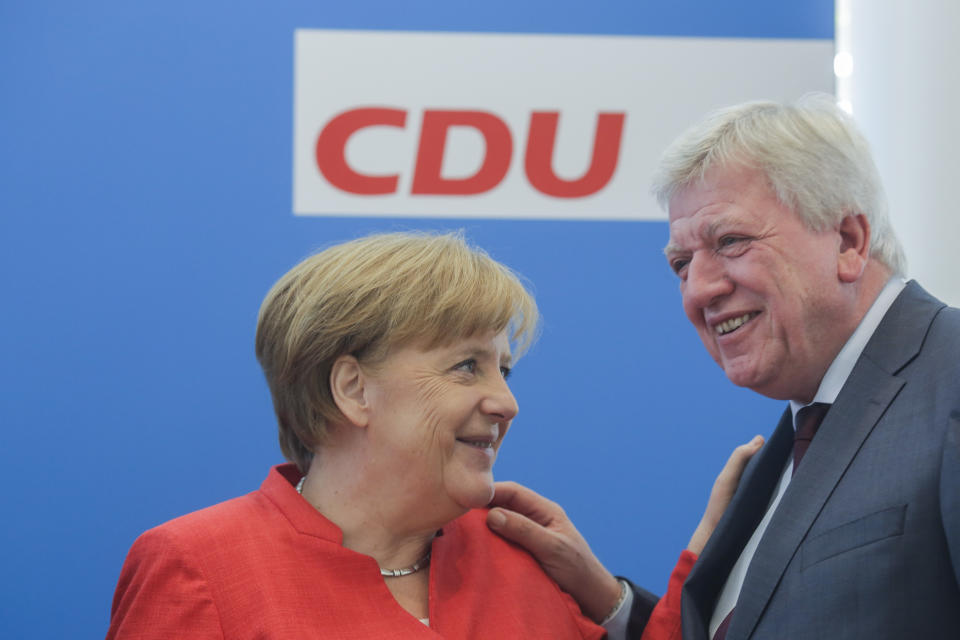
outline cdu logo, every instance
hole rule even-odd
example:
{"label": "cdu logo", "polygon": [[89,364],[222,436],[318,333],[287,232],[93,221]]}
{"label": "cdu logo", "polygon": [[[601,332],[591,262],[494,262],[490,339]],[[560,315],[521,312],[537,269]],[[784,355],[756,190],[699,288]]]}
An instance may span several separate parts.
{"label": "cdu logo", "polygon": [[790,99],[810,90],[830,90],[832,42],[771,42],[717,39],[317,30],[295,31],[293,209],[295,215],[521,218],[525,219],[662,220],[663,216],[647,189],[659,152],[689,123],[716,106],[762,97]]}
{"label": "cdu logo", "polygon": [[[503,181],[514,159],[514,136],[504,119],[489,111],[473,110],[427,109],[422,111],[409,191],[411,195],[471,196],[491,191]],[[624,113],[601,113],[597,115],[595,131],[587,169],[580,177],[568,179],[557,175],[552,165],[560,116],[559,111],[535,111],[530,114],[525,143],[521,149],[524,174],[530,186],[542,194],[558,198],[580,198],[594,194],[606,186],[612,177],[617,165],[625,117]],[[371,175],[349,165],[346,148],[353,135],[368,127],[389,127],[405,129],[409,111],[400,108],[367,107],[350,109],[334,116],[317,135],[315,150],[317,168],[330,185],[344,192],[359,195],[397,194],[400,174]],[[456,128],[470,129],[483,140],[482,153],[475,169],[468,176],[452,177],[442,175],[449,131]]]}

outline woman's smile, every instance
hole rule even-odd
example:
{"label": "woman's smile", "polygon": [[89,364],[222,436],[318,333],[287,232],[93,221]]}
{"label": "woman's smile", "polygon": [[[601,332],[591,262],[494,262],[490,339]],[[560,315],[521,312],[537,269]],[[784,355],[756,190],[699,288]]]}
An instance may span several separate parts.
{"label": "woman's smile", "polygon": [[493,494],[493,467],[499,447],[518,409],[505,379],[511,360],[509,343],[504,333],[487,332],[455,341],[451,345],[429,348],[409,346],[396,350],[383,361],[371,367],[366,382],[370,407],[369,437],[380,459],[394,461],[398,468],[393,471],[396,488],[410,501],[443,504],[452,518],[468,509],[486,506]]}

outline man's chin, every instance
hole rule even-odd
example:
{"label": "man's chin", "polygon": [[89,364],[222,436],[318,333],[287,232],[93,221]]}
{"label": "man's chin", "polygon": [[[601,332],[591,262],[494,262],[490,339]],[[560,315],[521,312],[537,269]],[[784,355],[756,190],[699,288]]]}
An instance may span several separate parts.
{"label": "man's chin", "polygon": [[778,380],[772,376],[762,376],[754,371],[747,372],[743,371],[725,371],[728,379],[736,386],[749,389],[758,394],[774,400],[785,400],[800,399],[790,394],[793,390],[789,384],[784,385],[782,379]]}
{"label": "man's chin", "polygon": [[721,366],[730,382],[737,386],[747,388],[759,392],[758,388],[763,386],[763,378],[756,369],[745,362],[734,360],[721,362]]}

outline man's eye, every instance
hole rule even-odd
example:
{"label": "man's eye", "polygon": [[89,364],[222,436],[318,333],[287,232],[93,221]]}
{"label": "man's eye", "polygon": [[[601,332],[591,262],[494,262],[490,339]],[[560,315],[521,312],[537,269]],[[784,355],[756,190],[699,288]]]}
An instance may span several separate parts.
{"label": "man's eye", "polygon": [[679,275],[689,262],[690,261],[686,259],[682,259],[678,258],[671,261],[670,264],[671,267],[674,272]]}
{"label": "man's eye", "polygon": [[717,244],[720,249],[729,248],[738,244],[744,242],[748,240],[748,238],[740,236],[724,236],[719,239]]}

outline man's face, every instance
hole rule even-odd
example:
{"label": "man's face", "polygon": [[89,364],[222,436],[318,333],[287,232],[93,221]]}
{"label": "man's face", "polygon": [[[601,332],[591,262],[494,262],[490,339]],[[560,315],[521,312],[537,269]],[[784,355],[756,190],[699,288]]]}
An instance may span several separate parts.
{"label": "man's face", "polygon": [[762,172],[734,167],[709,171],[705,180],[675,194],[669,205],[670,239],[666,252],[671,268],[678,274],[685,313],[697,330],[708,351],[734,383],[776,399],[812,400],[821,378],[850,333],[845,317],[838,271],[840,236],[836,230],[811,231],[775,196]]}

